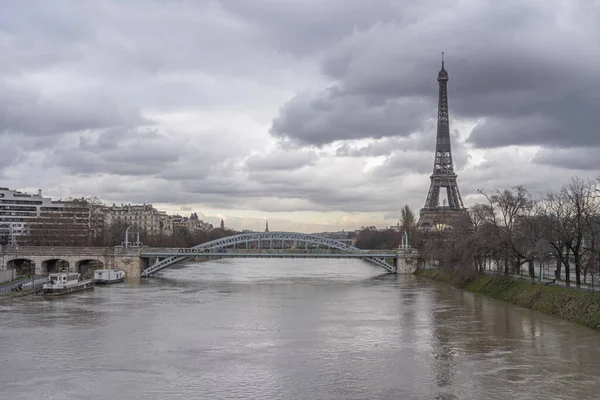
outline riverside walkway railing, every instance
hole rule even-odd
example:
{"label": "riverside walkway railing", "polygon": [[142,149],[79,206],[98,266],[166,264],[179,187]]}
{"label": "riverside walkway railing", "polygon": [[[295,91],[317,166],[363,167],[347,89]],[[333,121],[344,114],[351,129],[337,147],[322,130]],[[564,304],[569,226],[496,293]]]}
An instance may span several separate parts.
{"label": "riverside walkway railing", "polygon": [[4,295],[13,291],[20,285],[22,285],[22,290],[26,290],[33,289],[40,287],[43,283],[47,282],[48,278],[46,277],[40,277],[36,276],[31,278],[25,278],[8,283],[0,286],[0,295]]}

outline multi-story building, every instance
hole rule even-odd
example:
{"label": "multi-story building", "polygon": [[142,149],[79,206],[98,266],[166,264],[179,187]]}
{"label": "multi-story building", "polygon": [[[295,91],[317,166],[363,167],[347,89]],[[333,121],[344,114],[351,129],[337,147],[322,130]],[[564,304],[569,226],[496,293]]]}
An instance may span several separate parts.
{"label": "multi-story building", "polygon": [[192,213],[189,217],[184,217],[180,215],[173,215],[172,218],[173,229],[179,228],[185,228],[191,232],[204,231],[209,231],[213,229],[213,225],[209,223],[203,221],[199,219],[196,213]]}
{"label": "multi-story building", "polygon": [[190,217],[170,216],[164,211],[157,210],[150,204],[138,205],[134,204],[105,206],[98,201],[82,199],[52,201],[50,197],[43,197],[40,189],[35,195],[5,188],[0,188],[0,245],[30,242],[41,245],[89,245],[96,235],[101,233],[107,225],[119,223],[136,226],[149,236],[162,235],[172,236],[174,227],[185,227],[191,232],[213,230],[213,225],[199,219],[196,213],[192,213]]}
{"label": "multi-story building", "polygon": [[27,234],[27,223],[36,219],[39,215],[40,209],[43,205],[48,206],[53,201],[49,198],[43,198],[41,194],[41,190],[36,194],[28,194],[6,188],[0,188],[0,244],[12,244],[16,241],[17,237]]}
{"label": "multi-story building", "polygon": [[53,201],[48,205],[41,205],[38,218],[28,224],[28,230],[29,236],[33,243],[40,245],[90,245],[95,236],[103,229],[103,218],[99,218],[95,215],[93,207],[83,199],[79,200]]}
{"label": "multi-story building", "polygon": [[26,236],[33,237],[38,235],[40,239],[49,240],[59,244],[61,240],[70,245],[75,239],[89,237],[90,231],[103,226],[93,223],[92,211],[87,202],[78,200],[66,201],[54,201],[50,198],[42,196],[41,190],[36,194],[30,194],[6,188],[0,188],[0,244],[15,244]]}
{"label": "multi-story building", "polygon": [[158,235],[165,235],[170,236],[173,232],[173,226],[172,217],[167,215],[165,211],[160,211],[156,209],[150,204],[135,205],[129,204],[119,206],[113,203],[112,207],[107,207],[105,211],[106,215],[105,222],[108,224],[121,223],[138,227],[142,231],[151,236]]}

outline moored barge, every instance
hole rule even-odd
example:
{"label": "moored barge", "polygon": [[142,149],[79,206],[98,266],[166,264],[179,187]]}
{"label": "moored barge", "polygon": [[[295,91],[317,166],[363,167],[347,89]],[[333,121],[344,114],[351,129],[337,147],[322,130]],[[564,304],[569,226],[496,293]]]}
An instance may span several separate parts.
{"label": "moored barge", "polygon": [[48,296],[54,296],[66,294],[89,289],[93,289],[94,285],[94,281],[91,279],[82,279],[81,274],[72,272],[60,272],[56,273],[50,273],[47,282],[43,284],[41,294]]}
{"label": "moored barge", "polygon": [[104,269],[100,270],[94,270],[94,283],[97,285],[106,285],[116,283],[123,282],[125,278],[125,272],[117,270],[109,269]]}

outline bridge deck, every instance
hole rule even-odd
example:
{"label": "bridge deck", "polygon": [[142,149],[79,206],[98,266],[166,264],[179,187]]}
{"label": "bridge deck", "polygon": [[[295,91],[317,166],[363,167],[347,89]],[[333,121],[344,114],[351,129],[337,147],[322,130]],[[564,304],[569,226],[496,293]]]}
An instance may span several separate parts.
{"label": "bridge deck", "polygon": [[183,253],[177,252],[142,252],[141,257],[171,257],[175,256],[184,257],[227,257],[250,258],[335,258],[365,258],[380,257],[378,258],[394,257],[398,256],[396,252],[365,253],[297,253],[275,252],[258,252],[254,253],[248,252],[206,252],[199,251],[195,252],[187,252]]}

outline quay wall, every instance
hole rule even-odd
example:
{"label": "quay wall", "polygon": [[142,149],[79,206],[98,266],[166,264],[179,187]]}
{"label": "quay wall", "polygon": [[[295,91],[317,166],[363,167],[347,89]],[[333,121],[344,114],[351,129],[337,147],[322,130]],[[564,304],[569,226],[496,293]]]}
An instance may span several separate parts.
{"label": "quay wall", "polygon": [[47,269],[48,262],[55,260],[60,260],[68,262],[69,271],[77,271],[80,263],[90,260],[98,261],[102,262],[104,268],[122,269],[126,274],[126,278],[137,278],[141,276],[141,272],[147,262],[148,261],[140,257],[141,248],[125,248],[121,246],[104,248],[100,247],[33,246],[0,246],[0,271],[9,269],[9,263],[14,260],[25,259],[33,262],[36,275],[44,275],[48,272]]}

